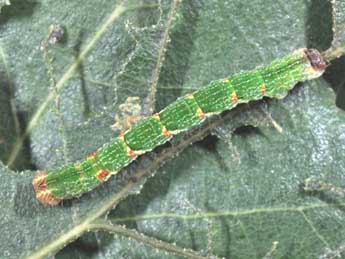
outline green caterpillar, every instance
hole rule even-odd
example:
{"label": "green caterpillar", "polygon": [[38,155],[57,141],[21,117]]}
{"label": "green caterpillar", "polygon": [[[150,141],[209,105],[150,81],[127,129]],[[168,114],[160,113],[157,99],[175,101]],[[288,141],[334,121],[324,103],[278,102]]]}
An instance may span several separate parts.
{"label": "green caterpillar", "polygon": [[175,135],[192,127],[204,121],[206,117],[231,109],[241,103],[246,103],[253,100],[259,100],[265,96],[273,98],[283,98],[296,83],[316,78],[322,75],[326,67],[326,63],[320,53],[314,49],[299,49],[291,54],[277,60],[266,66],[260,67],[250,71],[239,73],[224,79],[213,81],[207,86],[193,93],[180,98],[158,113],[137,123],[131,128],[87,157],[87,159],[56,170],[38,172],[33,181],[37,199],[48,205],[57,205],[61,200],[76,197],[93,189],[133,161],[138,156],[153,149],[169,140]]}

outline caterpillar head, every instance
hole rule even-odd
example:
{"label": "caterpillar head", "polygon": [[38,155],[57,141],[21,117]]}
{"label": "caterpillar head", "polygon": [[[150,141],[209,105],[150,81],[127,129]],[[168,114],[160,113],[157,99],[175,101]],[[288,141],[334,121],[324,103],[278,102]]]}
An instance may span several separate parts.
{"label": "caterpillar head", "polygon": [[307,72],[308,72],[308,79],[311,79],[316,78],[322,75],[325,70],[327,66],[327,64],[325,60],[323,58],[321,54],[318,50],[314,49],[304,49],[304,53],[307,60],[310,65],[310,67]]}
{"label": "caterpillar head", "polygon": [[45,205],[49,205],[53,206],[58,204],[61,200],[61,199],[55,197],[47,187],[47,182],[46,180],[47,176],[47,172],[43,171],[39,171],[35,176],[32,183],[36,193],[36,198],[40,201]]}

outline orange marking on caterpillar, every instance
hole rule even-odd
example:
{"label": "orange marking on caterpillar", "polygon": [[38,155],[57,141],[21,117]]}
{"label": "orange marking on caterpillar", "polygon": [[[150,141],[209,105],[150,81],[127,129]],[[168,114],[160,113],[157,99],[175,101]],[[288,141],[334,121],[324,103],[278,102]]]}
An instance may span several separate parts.
{"label": "orange marking on caterpillar", "polygon": [[261,88],[260,91],[262,96],[265,96],[266,94],[266,86],[264,83],[262,86],[261,84]]}
{"label": "orange marking on caterpillar", "polygon": [[87,160],[91,160],[95,159],[96,155],[97,157],[97,152],[96,151],[92,153],[87,157]]}
{"label": "orange marking on caterpillar", "polygon": [[163,128],[162,132],[164,136],[168,138],[172,136],[173,135],[172,132],[170,132],[167,128],[163,126]]}
{"label": "orange marking on caterpillar", "polygon": [[128,151],[127,151],[129,156],[133,158],[137,157],[137,154],[135,153],[136,152],[130,149],[128,149]]}
{"label": "orange marking on caterpillar", "polygon": [[44,171],[39,171],[35,176],[32,183],[36,193],[36,198],[45,205],[49,205],[53,206],[58,204],[61,200],[53,195],[50,190],[48,190],[46,178],[47,178],[48,173]]}
{"label": "orange marking on caterpillar", "polygon": [[102,169],[98,171],[96,175],[97,179],[100,181],[102,181],[107,178],[110,174],[110,172],[104,169]]}
{"label": "orange marking on caterpillar", "polygon": [[237,103],[238,101],[239,100],[237,95],[236,92],[233,92],[231,98],[234,103]]}
{"label": "orange marking on caterpillar", "polygon": [[206,114],[199,108],[197,112],[197,114],[200,119],[204,119],[206,116]]}

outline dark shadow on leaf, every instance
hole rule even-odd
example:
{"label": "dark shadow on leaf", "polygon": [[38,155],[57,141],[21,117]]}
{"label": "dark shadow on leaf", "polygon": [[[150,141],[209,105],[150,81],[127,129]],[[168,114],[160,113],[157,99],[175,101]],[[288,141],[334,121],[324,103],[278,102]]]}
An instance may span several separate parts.
{"label": "dark shadow on leaf", "polygon": [[11,0],[11,5],[7,6],[5,6],[1,9],[0,22],[0,26],[5,24],[11,19],[20,19],[25,17],[29,17],[33,14],[34,10],[40,3],[38,2],[29,1],[25,0]]}
{"label": "dark shadow on leaf", "polygon": [[194,144],[211,152],[212,152],[216,151],[216,147],[217,143],[219,140],[217,136],[209,135],[204,139]]}
{"label": "dark shadow on leaf", "polygon": [[250,135],[259,135],[263,136],[263,135],[259,128],[251,125],[244,125],[234,130],[233,134],[236,135],[238,135],[242,137],[246,137]]}
{"label": "dark shadow on leaf", "polygon": [[215,156],[215,158],[219,164],[220,168],[225,171],[229,171],[229,169],[226,164],[226,163],[221,155],[218,151],[217,146],[218,141],[219,143],[219,139],[218,137],[213,135],[209,135],[202,140],[195,143],[194,145],[195,145],[204,149],[211,153]]}
{"label": "dark shadow on leaf", "polygon": [[[98,245],[98,241],[95,235],[95,233],[86,233],[86,234],[76,240],[63,249],[56,255],[53,257],[57,259],[62,259],[87,258],[93,258],[98,255],[100,251],[100,247]],[[102,235],[111,236],[108,234],[102,233]],[[114,239],[113,235],[109,238]]]}
{"label": "dark shadow on leaf", "polygon": [[[13,149],[17,139],[23,134],[26,126],[26,121],[27,117],[25,113],[17,111],[15,108],[14,97],[14,85],[12,81],[8,79],[4,72],[0,72],[0,84],[2,87],[2,91],[0,95],[0,126],[1,124],[0,132],[0,158],[5,164],[9,158],[10,152]],[[19,154],[14,162],[11,166],[11,169],[19,170],[30,169],[35,169],[35,166],[31,162],[30,142],[29,138],[26,138]]]}
{"label": "dark shadow on leaf", "polygon": [[[24,140],[20,153],[17,155],[16,159],[12,165],[11,168],[21,171],[24,170],[35,170],[38,168],[32,163],[31,154],[31,145],[30,138],[28,137],[27,136]],[[20,111],[16,113],[18,118],[20,129],[20,135],[24,134],[27,124],[29,118],[28,117],[27,113],[21,112]]]}
{"label": "dark shadow on leaf", "polygon": [[[321,51],[324,51],[331,47],[333,36],[333,29],[332,31],[333,24],[332,9],[332,5],[331,1],[316,0],[312,0],[308,8],[307,18],[306,22],[307,46],[309,48],[315,48]],[[343,72],[345,68],[345,58],[343,57],[331,62],[324,75],[324,77],[331,85],[333,89],[336,93],[336,105],[345,111],[345,76]]]}
{"label": "dark shadow on leaf", "polygon": [[342,108],[340,109],[345,110],[345,83],[339,87],[337,92],[336,99],[336,103],[337,107]]}
{"label": "dark shadow on leaf", "polygon": [[345,72],[344,74],[345,68],[345,58],[343,55],[343,57],[336,59],[331,62],[324,75],[324,77],[331,85],[333,89],[336,93],[336,105],[340,108],[344,110],[345,110]]}
{"label": "dark shadow on leaf", "polygon": [[8,156],[17,136],[20,133],[15,128],[15,119],[12,112],[11,105],[11,101],[13,97],[13,92],[11,88],[11,82],[5,79],[5,75],[1,74],[0,77],[0,83],[2,87],[0,98],[0,126],[1,124],[0,133],[0,159],[5,163],[7,162]]}
{"label": "dark shadow on leaf", "polygon": [[332,39],[333,38],[332,31],[332,6],[331,1],[317,0],[312,0],[307,7],[306,26],[307,32],[306,30],[307,46],[309,48],[315,48],[321,51],[328,49],[331,45]]}
{"label": "dark shadow on leaf", "polygon": [[304,87],[304,84],[300,82],[301,83],[297,83],[294,88],[293,88],[288,92],[292,95],[298,95],[298,93],[300,93]]}

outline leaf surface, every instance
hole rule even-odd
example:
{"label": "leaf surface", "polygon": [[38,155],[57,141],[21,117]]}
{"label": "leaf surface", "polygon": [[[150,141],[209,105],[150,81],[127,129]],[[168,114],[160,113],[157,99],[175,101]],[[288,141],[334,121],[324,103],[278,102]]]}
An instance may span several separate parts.
{"label": "leaf surface", "polygon": [[[193,135],[179,136],[168,146],[144,157],[107,183],[88,194],[53,208],[43,207],[35,198],[31,183],[34,171],[13,172],[1,166],[1,222],[3,234],[0,241],[1,257],[34,257],[51,255],[92,228],[92,224],[106,218],[114,224],[124,224],[155,240],[152,245],[148,239],[139,240],[140,234],[128,237],[106,228],[93,234],[86,234],[75,243],[62,250],[56,258],[83,256],[106,258],[144,257],[149,258],[175,258],[167,247],[158,249],[160,242],[175,243],[182,257],[184,248],[192,249],[201,256],[214,256],[232,258],[262,258],[270,252],[274,242],[279,242],[272,253],[276,258],[296,258],[317,257],[341,247],[345,233],[343,197],[333,192],[311,194],[303,191],[302,184],[310,177],[341,187],[344,183],[345,115],[334,103],[335,96],[325,80],[320,79],[297,86],[284,100],[269,100],[245,105],[226,113],[214,123],[202,125]],[[15,114],[10,102],[0,104],[1,136],[9,146],[0,145],[1,159],[6,163],[15,147],[16,113],[24,127],[32,122],[28,140],[12,166],[18,169],[29,168],[33,164],[39,169],[57,167],[83,158],[119,133],[111,129],[121,105],[130,97],[140,97],[143,117],[161,109],[180,96],[195,90],[213,80],[262,65],[302,47],[312,45],[310,39],[315,39],[312,16],[320,15],[317,1],[230,1],[172,1],[102,1],[96,5],[91,1],[14,1],[10,7],[3,10],[0,21],[3,38],[1,42],[3,68],[3,81],[11,81],[11,96],[16,108]],[[43,45],[49,36],[49,27],[54,24],[62,25],[64,33],[59,43]],[[145,176],[135,184],[131,180],[131,175],[157,172],[142,188]],[[205,140],[188,146],[198,138],[208,126],[212,132]],[[37,119],[33,119],[49,94],[54,96]],[[137,193],[140,189],[140,194],[127,197],[106,217],[102,216],[129,193]],[[105,27],[121,6],[127,10]],[[321,47],[330,45],[327,37],[320,42]],[[58,94],[54,93],[60,81],[61,87]],[[159,169],[159,160],[167,164]],[[328,27],[324,25],[323,30],[328,35]],[[128,10],[139,5],[143,7]]]}

